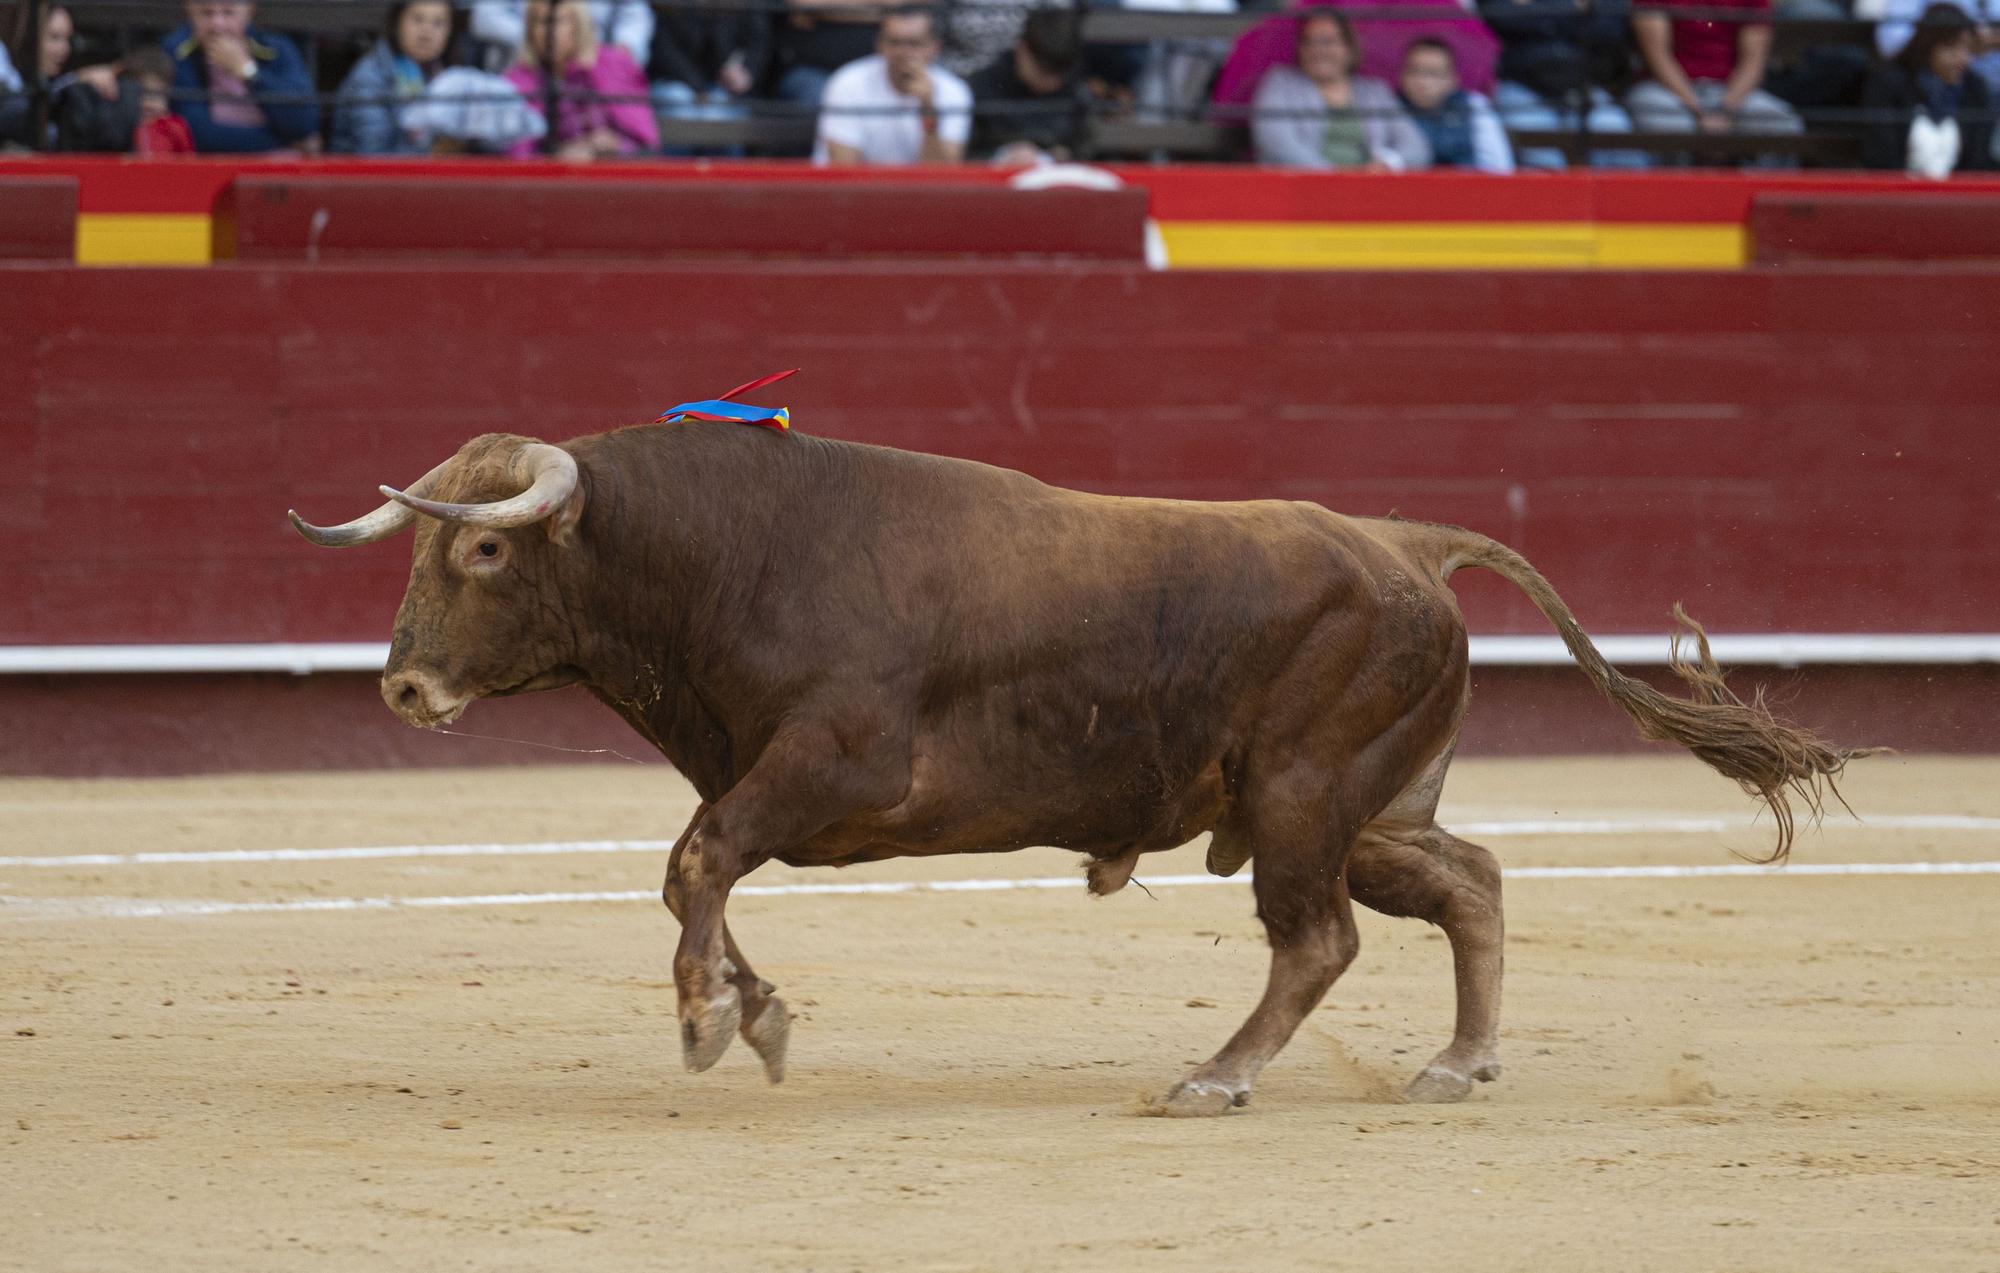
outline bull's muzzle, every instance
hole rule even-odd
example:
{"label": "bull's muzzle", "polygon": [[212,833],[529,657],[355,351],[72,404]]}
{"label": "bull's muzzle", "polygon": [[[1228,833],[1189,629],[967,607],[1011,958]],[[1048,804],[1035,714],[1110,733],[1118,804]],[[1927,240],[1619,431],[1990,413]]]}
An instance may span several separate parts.
{"label": "bull's muzzle", "polygon": [[381,683],[381,693],[389,708],[409,724],[422,728],[435,728],[455,721],[467,705],[468,699],[447,693],[432,675],[420,670],[405,669],[386,672]]}

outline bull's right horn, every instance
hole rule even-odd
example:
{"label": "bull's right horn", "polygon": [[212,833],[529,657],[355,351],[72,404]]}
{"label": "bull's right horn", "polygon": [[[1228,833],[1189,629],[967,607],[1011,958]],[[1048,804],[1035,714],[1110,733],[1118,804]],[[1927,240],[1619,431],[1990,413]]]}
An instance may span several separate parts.
{"label": "bull's right horn", "polygon": [[[322,527],[308,523],[294,510],[288,510],[287,516],[297,531],[310,542],[324,547],[341,547],[372,543],[396,534],[415,521],[416,512],[392,500],[367,515],[341,525]],[[451,461],[447,459],[410,485],[409,492],[420,493],[428,490]]]}
{"label": "bull's right horn", "polygon": [[496,528],[523,526],[547,518],[576,490],[579,470],[573,458],[563,449],[546,443],[532,442],[520,447],[511,466],[518,479],[528,481],[528,488],[517,496],[488,503],[468,504],[441,503],[424,498],[420,490],[399,491],[383,485],[381,493],[408,509],[450,522]]}

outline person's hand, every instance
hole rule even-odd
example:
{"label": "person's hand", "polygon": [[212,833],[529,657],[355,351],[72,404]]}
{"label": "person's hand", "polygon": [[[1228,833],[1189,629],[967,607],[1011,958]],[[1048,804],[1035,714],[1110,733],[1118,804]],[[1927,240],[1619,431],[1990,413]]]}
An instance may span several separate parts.
{"label": "person's hand", "polygon": [[621,140],[616,132],[608,128],[601,127],[592,131],[585,139],[596,157],[612,157],[621,153]]}
{"label": "person's hand", "polygon": [[1697,120],[1700,133],[1711,135],[1727,134],[1733,131],[1733,121],[1730,115],[1723,111],[1703,111],[1698,114]]}
{"label": "person's hand", "polygon": [[77,81],[89,86],[107,101],[115,101],[119,95],[116,72],[112,65],[104,64],[82,68],[74,73]]}
{"label": "person's hand", "polygon": [[589,162],[598,157],[598,152],[589,136],[572,140],[560,146],[555,153],[556,158],[569,162]]}
{"label": "person's hand", "polygon": [[740,54],[732,54],[720,69],[717,76],[717,80],[721,87],[734,96],[747,96],[754,86],[754,81],[744,64]]}
{"label": "person's hand", "polygon": [[228,34],[218,34],[206,38],[202,44],[205,59],[209,65],[233,76],[241,77],[246,66],[251,64],[252,60],[247,41],[240,36]]}

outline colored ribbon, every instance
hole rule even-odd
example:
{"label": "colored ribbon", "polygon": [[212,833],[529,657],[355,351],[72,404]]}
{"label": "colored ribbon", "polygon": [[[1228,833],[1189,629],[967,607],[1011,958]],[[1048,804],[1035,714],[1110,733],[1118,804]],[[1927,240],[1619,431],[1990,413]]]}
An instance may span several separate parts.
{"label": "colored ribbon", "polygon": [[737,396],[782,380],[796,374],[799,369],[792,369],[762,377],[739,386],[713,399],[683,403],[669,409],[656,418],[655,423],[672,424],[688,420],[734,422],[778,429],[789,429],[790,420],[788,407],[764,408],[728,401]]}

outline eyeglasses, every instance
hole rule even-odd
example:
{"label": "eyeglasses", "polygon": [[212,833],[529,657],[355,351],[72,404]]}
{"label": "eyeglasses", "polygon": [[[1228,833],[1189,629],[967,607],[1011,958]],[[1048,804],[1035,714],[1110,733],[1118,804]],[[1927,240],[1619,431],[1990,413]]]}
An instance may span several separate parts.
{"label": "eyeglasses", "polygon": [[918,50],[928,48],[934,43],[931,37],[914,37],[882,36],[879,43],[885,48]]}

